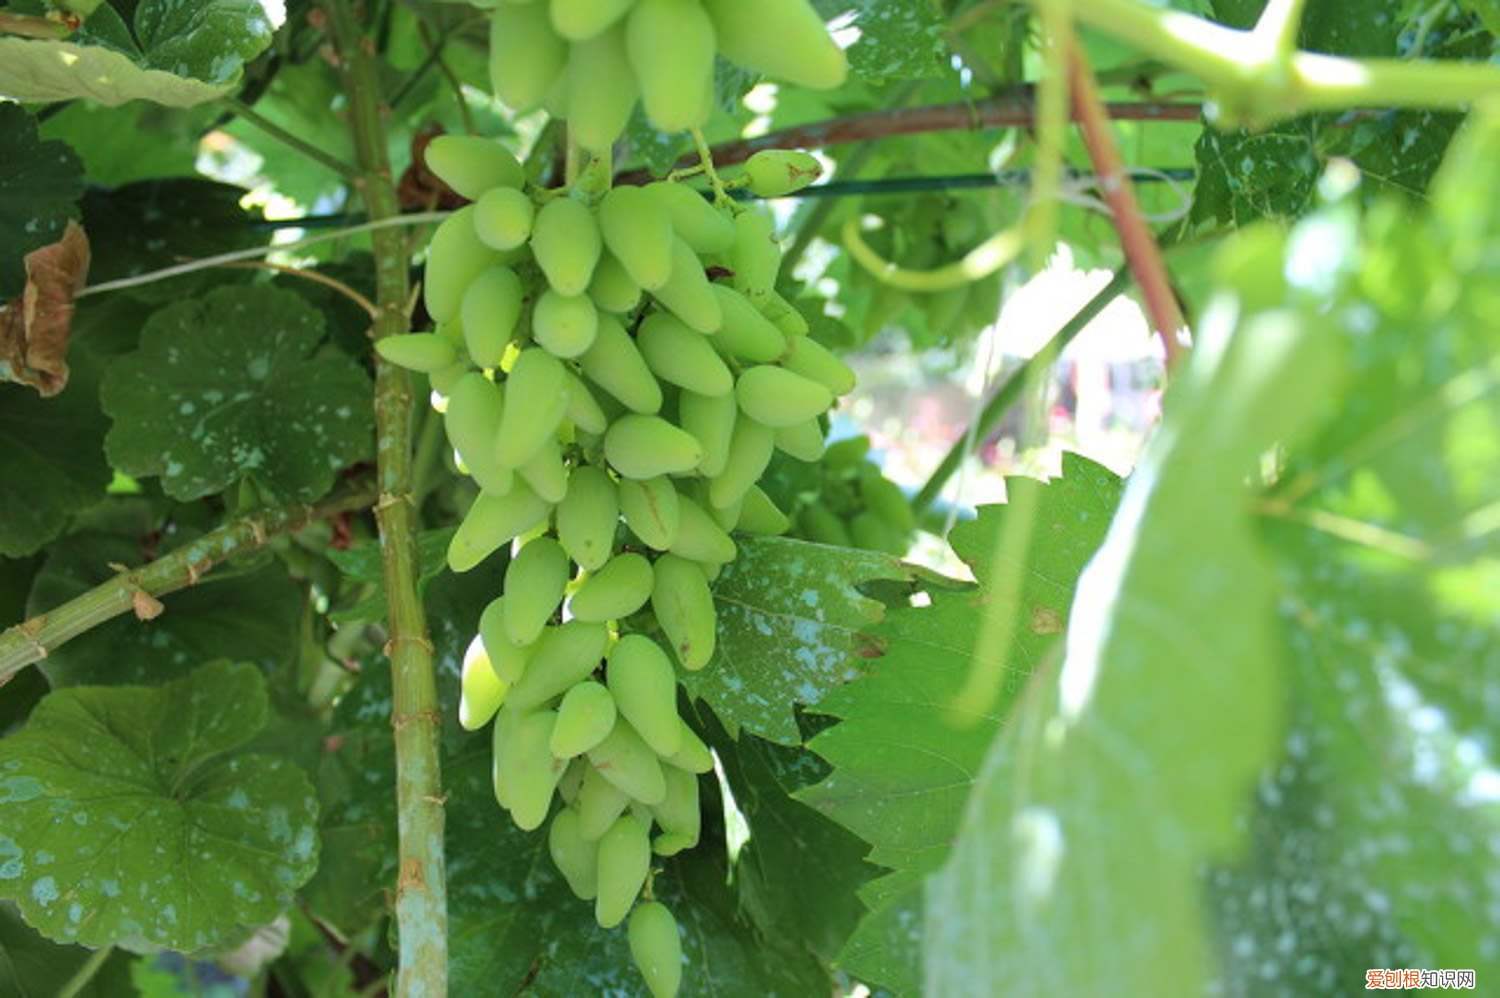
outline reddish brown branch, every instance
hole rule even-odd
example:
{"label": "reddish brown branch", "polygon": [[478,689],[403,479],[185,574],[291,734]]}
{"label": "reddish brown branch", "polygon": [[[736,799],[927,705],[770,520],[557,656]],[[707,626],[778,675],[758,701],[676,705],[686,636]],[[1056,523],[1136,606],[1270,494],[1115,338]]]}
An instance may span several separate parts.
{"label": "reddish brown branch", "polygon": [[1178,334],[1184,323],[1158,244],[1140,209],[1110,129],[1108,108],[1101,102],[1092,69],[1083,57],[1076,43],[1071,41],[1069,58],[1070,91],[1073,117],[1079,124],[1105,200],[1109,207],[1131,272],[1143,295],[1147,315],[1165,347],[1168,369],[1174,368],[1182,352]]}
{"label": "reddish brown branch", "polygon": [[[1020,91],[977,101],[880,110],[799,125],[751,139],[733,141],[712,147],[715,166],[726,166],[742,162],[757,150],[777,148],[814,148],[857,142],[873,138],[946,131],[1030,126],[1034,119],[1034,104],[1029,87]],[[1152,121],[1198,121],[1202,115],[1200,104],[1149,101],[1103,104],[1104,116],[1117,120]],[[617,183],[644,183],[652,179],[648,171],[640,169],[624,172],[616,178]],[[695,153],[679,160],[678,167],[694,166],[699,161]]]}

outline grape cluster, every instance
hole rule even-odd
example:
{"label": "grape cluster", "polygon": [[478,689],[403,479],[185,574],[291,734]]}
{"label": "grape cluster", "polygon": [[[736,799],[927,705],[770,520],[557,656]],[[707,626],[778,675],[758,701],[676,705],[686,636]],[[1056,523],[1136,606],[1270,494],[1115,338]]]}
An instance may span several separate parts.
{"label": "grape cluster", "polygon": [[[601,927],[622,922],[648,882],[652,853],[670,857],[699,838],[698,775],[713,768],[709,750],[677,713],[677,669],[702,670],[715,655],[716,612],[708,584],[737,553],[732,531],[780,533],[789,521],[756,485],[777,449],[811,462],[825,451],[819,417],[855,384],[852,370],[811,338],[803,317],[772,289],[781,253],[765,214],[710,202],[679,182],[614,188],[593,204],[583,191],[525,193],[518,164],[502,147],[484,140],[443,136],[427,147],[428,165],[457,192],[476,200],[445,220],[431,239],[423,295],[437,331],[385,338],[376,345],[385,359],[430,374],[458,463],[481,487],[447,549],[450,568],[463,572],[517,540],[500,595],[486,607],[463,670],[460,721],[469,730],[493,721],[494,790],[521,829],[539,828],[562,798],[548,830],[551,856],[576,895],[592,901]],[[633,952],[655,995],[674,994],[680,969],[672,915],[655,902],[636,907],[628,930]]]}
{"label": "grape cluster", "polygon": [[675,132],[703,126],[712,108],[716,54],[749,70],[819,90],[840,85],[847,75],[846,59],[807,0],[532,0],[493,0],[475,5],[491,8],[490,77],[495,94],[514,110],[525,111],[540,106],[569,121],[570,135],[588,150],[605,150],[623,131],[639,97],[651,122],[662,131]]}
{"label": "grape cluster", "polygon": [[883,476],[880,467],[867,458],[871,443],[865,435],[841,440],[828,446],[822,460],[813,465],[775,460],[762,483],[768,495],[792,520],[791,534],[821,543],[885,552],[899,557],[907,554],[915,537],[916,523],[911,506],[898,485]]}

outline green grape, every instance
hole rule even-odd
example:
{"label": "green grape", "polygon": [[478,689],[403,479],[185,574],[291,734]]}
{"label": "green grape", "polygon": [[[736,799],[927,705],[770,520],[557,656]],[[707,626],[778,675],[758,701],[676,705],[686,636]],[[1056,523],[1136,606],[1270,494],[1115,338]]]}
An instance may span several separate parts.
{"label": "green grape", "polygon": [[643,288],[654,289],[666,283],[671,274],[673,231],[671,217],[663,205],[639,187],[617,187],[608,192],[598,206],[598,219],[605,244],[635,282]]}
{"label": "green grape", "polygon": [[480,637],[492,668],[503,682],[513,686],[523,675],[534,645],[517,645],[511,641],[505,623],[505,599],[503,595],[491,601],[485,608],[480,617],[479,628]]}
{"label": "green grape", "polygon": [[791,338],[783,364],[787,369],[824,385],[835,396],[846,395],[855,388],[857,378],[851,368],[819,342],[805,336]]}
{"label": "green grape", "polygon": [[512,153],[494,139],[471,136],[439,135],[428,142],[423,154],[427,166],[450,188],[464,198],[474,201],[495,188],[519,189],[525,180],[520,163]]}
{"label": "green grape", "polygon": [[596,897],[598,886],[598,843],[583,838],[579,830],[580,818],[573,808],[564,808],[555,814],[549,826],[548,843],[549,853],[555,866],[563,875],[573,893],[581,900],[591,900]]}
{"label": "green grape", "polygon": [[908,546],[905,537],[873,511],[864,509],[850,520],[848,527],[853,544],[862,549],[885,552],[899,557],[905,554]]}
{"label": "green grape", "polygon": [[612,253],[605,253],[596,267],[588,293],[598,308],[619,314],[630,312],[639,304],[642,294],[641,287]]}
{"label": "green grape", "polygon": [[722,564],[734,560],[738,551],[733,541],[701,506],[685,495],[680,500],[680,519],[677,537],[670,549],[672,554],[692,561]]}
{"label": "green grape", "polygon": [[554,711],[544,710],[518,716],[511,723],[495,727],[492,774],[497,799],[503,798],[517,827],[525,831],[537,829],[546,818],[556,786],[567,764],[551,755],[549,744],[557,716]]}
{"label": "green grape", "polygon": [[664,475],[641,480],[623,479],[619,484],[619,500],[622,514],[629,529],[647,546],[659,551],[667,550],[674,541],[678,530],[680,511],[679,495],[668,477]]}
{"label": "green grape", "polygon": [[830,36],[821,19],[807,0],[760,0],[752,5],[739,0],[703,0],[703,6],[712,20],[719,51],[728,60],[755,72],[813,89],[830,89],[840,86],[847,78],[847,62],[843,52]]}
{"label": "green grape", "polygon": [[753,210],[744,210],[734,217],[734,241],[730,252],[731,268],[734,272],[733,283],[735,288],[753,297],[771,292],[780,266],[781,252],[775,234],[773,221],[768,216]]}
{"label": "green grape", "polygon": [[611,928],[623,921],[645,882],[650,866],[650,845],[648,827],[635,817],[627,814],[619,818],[599,840],[598,857],[598,892],[595,902],[596,921],[602,928]]}
{"label": "green grape", "polygon": [[467,360],[461,360],[448,367],[428,374],[429,384],[433,391],[442,396],[448,395],[453,385],[473,369]]}
{"label": "green grape", "polygon": [[513,334],[522,310],[525,294],[520,279],[510,267],[492,266],[474,277],[463,297],[460,312],[467,350],[475,365],[484,368],[498,368]]}
{"label": "green grape", "polygon": [[680,988],[682,973],[682,949],[678,926],[670,911],[658,901],[645,901],[636,906],[629,919],[627,933],[633,959],[653,998],[675,998]]}
{"label": "green grape", "polygon": [[603,434],[608,427],[608,418],[588,387],[579,377],[569,370],[567,376],[568,406],[565,417],[584,433]]}
{"label": "green grape", "polygon": [[528,111],[540,105],[564,74],[569,45],[552,29],[546,3],[501,3],[492,10],[489,59],[490,78],[493,92],[516,112]]}
{"label": "green grape", "polygon": [[716,615],[712,597],[703,574],[694,562],[672,554],[665,554],[654,563],[655,582],[651,601],[652,609],[683,667],[691,671],[702,669],[712,659],[716,637]]}
{"label": "green grape", "polygon": [[791,150],[769,149],[753,153],[745,163],[746,176],[750,192],[761,198],[778,198],[803,189],[816,181],[822,175],[822,166],[818,159],[809,153]]}
{"label": "green grape", "polygon": [[825,386],[786,369],[770,365],[759,365],[745,370],[738,379],[735,391],[742,411],[752,419],[776,429],[789,427],[820,415],[831,406],[834,397]]}
{"label": "green grape", "polygon": [[498,463],[493,454],[493,442],[498,433],[503,406],[503,394],[501,389],[481,373],[470,371],[450,385],[444,421],[447,437],[470,473],[487,493],[502,495],[510,491],[513,480],[513,472]]}
{"label": "green grape", "polygon": [[644,556],[634,553],[617,554],[590,576],[572,595],[569,602],[569,611],[575,619],[602,622],[624,618],[641,608],[649,599],[654,582],[654,578],[650,563]]}
{"label": "green grape", "polygon": [[861,494],[867,506],[903,535],[916,529],[915,515],[908,500],[898,485],[882,476],[873,465],[866,465],[871,469],[869,473],[861,475]]}
{"label": "green grape", "polygon": [[447,552],[447,563],[454,572],[462,573],[472,569],[500,547],[543,521],[551,510],[551,505],[539,497],[524,483],[516,482],[506,494],[498,496],[483,491],[474,501],[451,540]]}
{"label": "green grape", "polygon": [[552,733],[550,747],[554,757],[568,759],[589,751],[599,744],[613,729],[617,715],[616,705],[609,691],[600,683],[587,679],[572,687],[564,696],[558,708],[558,717]]}
{"label": "green grape", "polygon": [[681,722],[682,738],[680,749],[671,756],[663,759],[669,766],[684,770],[698,775],[712,771],[714,767],[712,754],[708,748],[693,730],[683,721]]}
{"label": "green grape", "polygon": [[704,456],[697,469],[704,476],[712,477],[721,473],[728,458],[730,443],[738,416],[738,404],[733,393],[711,396],[683,390],[679,398],[679,425],[696,438],[702,447]]}
{"label": "green grape", "polygon": [[664,306],[690,327],[702,333],[712,333],[721,326],[723,315],[718,299],[712,289],[700,260],[688,244],[679,237],[674,237],[672,245],[672,271],[666,283],[652,290],[652,295]]}
{"label": "green grape", "polygon": [[625,718],[617,718],[614,726],[606,738],[588,752],[590,761],[603,777],[635,800],[647,805],[661,802],[665,796],[665,785],[658,757]]}
{"label": "green grape", "polygon": [[863,462],[871,447],[868,436],[860,436],[847,438],[829,444],[822,460],[824,469],[828,471],[844,470],[852,468]]}
{"label": "green grape", "polygon": [[674,316],[658,312],[650,315],[641,324],[637,333],[637,346],[648,365],[660,379],[702,395],[718,396],[730,394],[734,387],[734,379],[728,368],[705,337],[691,330]]}
{"label": "green grape", "polygon": [[[716,506],[709,502],[706,508],[706,512],[721,529],[727,532],[736,529],[739,521],[745,497],[741,496],[727,506]],[[700,492],[702,488],[700,483]]]}
{"label": "green grape", "polygon": [[790,521],[759,486],[753,486],[746,494],[745,500],[741,507],[740,517],[736,525],[736,529],[765,536],[776,536],[785,533],[790,527]]}
{"label": "green grape", "polygon": [[696,190],[684,184],[667,181],[660,181],[646,186],[644,190],[669,217],[674,230],[695,252],[705,255],[719,254],[729,251],[734,241],[735,234],[733,221],[723,212],[717,209]]}
{"label": "green grape", "polygon": [[497,803],[508,811],[511,805],[510,784],[499,779],[499,754],[503,747],[508,745],[518,721],[523,715],[502,705],[495,718],[491,729],[492,741],[492,787]]}
{"label": "green grape", "polygon": [[452,343],[446,337],[433,333],[411,333],[384,337],[376,342],[376,349],[382,358],[395,365],[418,372],[429,373],[441,370],[454,364],[459,357]]}
{"label": "green grape", "polygon": [[810,539],[820,543],[845,547],[853,546],[851,538],[844,524],[827,506],[820,502],[813,502],[804,507],[799,516],[798,521],[801,532]]}
{"label": "green grape", "polygon": [[712,336],[719,346],[732,355],[755,363],[767,363],[777,360],[787,351],[787,339],[774,324],[762,315],[744,295],[732,288],[721,284],[713,284],[712,289],[720,303],[723,319],[720,327]]}
{"label": "green grape", "polygon": [[741,418],[736,422],[725,467],[722,473],[709,482],[709,498],[712,505],[721,507],[728,506],[740,500],[760,478],[770,461],[774,449],[775,431],[752,418]]}
{"label": "green grape", "polygon": [[485,244],[497,250],[506,251],[514,250],[524,245],[530,236],[535,215],[535,207],[530,197],[521,191],[510,187],[499,187],[486,192],[474,205],[473,221],[477,236]]}
{"label": "green grape", "polygon": [[629,409],[642,414],[653,414],[660,410],[663,400],[660,386],[637,348],[634,340],[614,317],[601,313],[595,343],[579,360],[584,374]]}
{"label": "green grape", "polygon": [[552,24],[557,33],[570,40],[577,41],[593,38],[606,30],[623,17],[633,4],[634,0],[550,0],[549,9]]}
{"label": "green grape", "polygon": [[555,438],[545,441],[542,447],[524,464],[515,471],[533,490],[539,497],[552,504],[560,503],[565,496],[569,478],[568,470],[564,463],[561,446]]}
{"label": "green grape", "polygon": [[473,279],[489,267],[502,261],[501,255],[480,241],[473,225],[474,206],[465,206],[444,220],[435,231],[429,244],[423,289],[424,303],[434,322],[447,322],[459,316],[464,295]]}
{"label": "green grape", "polygon": [[505,635],[513,645],[528,646],[537,640],[561,602],[570,574],[569,558],[557,540],[547,536],[540,536],[529,540],[511,560],[504,575],[504,621]]}
{"label": "green grape", "polygon": [[716,47],[713,27],[698,0],[638,0],[626,20],[627,55],[639,85],[646,113],[656,127],[663,132],[678,132],[703,126],[712,108],[714,65]]}
{"label": "green grape", "polygon": [[572,45],[567,72],[568,78],[567,119],[570,137],[585,149],[596,152],[606,152],[625,130],[638,95],[637,79],[627,59],[624,27],[621,25]]}
{"label": "green grape", "polygon": [[589,763],[578,792],[576,803],[579,816],[579,834],[587,841],[597,841],[614,823],[632,802],[630,796],[605,778],[598,769]]}
{"label": "green grape", "polygon": [[606,682],[621,716],[626,718],[649,747],[660,757],[669,758],[681,749],[683,726],[676,709],[676,677],[668,656],[654,640],[639,634],[629,634],[621,637],[609,653],[606,674]]}
{"label": "green grape", "polygon": [[619,504],[616,486],[604,470],[592,466],[583,466],[575,468],[568,483],[567,493],[557,509],[557,530],[562,546],[573,559],[586,570],[592,571],[604,565],[612,553],[619,515]]}
{"label": "green grape", "polygon": [[556,357],[568,359],[580,356],[592,346],[598,331],[598,312],[592,299],[586,294],[573,297],[562,296],[550,288],[539,296],[533,314],[532,323],[534,340],[541,346]]}
{"label": "green grape", "polygon": [[693,470],[703,458],[702,447],[692,435],[658,417],[632,414],[619,418],[611,425],[604,438],[604,452],[607,460],[623,477],[643,479],[672,474],[683,474]]}
{"label": "green grape", "polygon": [[824,433],[816,417],[806,421],[775,431],[775,446],[799,461],[811,463],[819,461],[825,451]]}
{"label": "green grape", "polygon": [[572,805],[577,798],[584,775],[592,767],[584,757],[575,757],[570,762],[559,781],[557,789],[558,794],[565,804]]}
{"label": "green grape", "polygon": [[578,682],[588,677],[600,664],[608,638],[608,631],[603,625],[578,621],[570,621],[559,626],[549,626],[534,648],[522,676],[512,687],[507,699],[508,707],[523,711],[535,709],[562,695]]}
{"label": "green grape", "polygon": [[771,321],[784,336],[789,337],[805,336],[809,333],[809,326],[802,314],[778,293],[773,290],[757,292],[754,298],[754,304],[764,317]]}
{"label": "green grape", "polygon": [[[667,793],[663,802],[651,808],[652,815],[665,834],[658,839],[655,850],[659,855],[672,855],[681,850],[696,845],[701,831],[701,818],[698,780],[696,775],[669,765],[663,769]],[[669,845],[673,848],[671,852],[664,851],[663,846]],[[670,843],[661,842],[666,838],[672,839]]]}
{"label": "green grape", "polygon": [[524,465],[553,436],[567,411],[567,372],[562,363],[543,349],[529,348],[519,354],[505,381],[505,402],[493,452],[499,462],[509,468]]}
{"label": "green grape", "polygon": [[598,223],[589,208],[570,197],[555,197],[540,208],[536,216],[530,243],[533,254],[552,288],[562,295],[576,296],[585,294],[602,250],[602,241]]}
{"label": "green grape", "polygon": [[483,726],[495,715],[505,698],[509,685],[499,677],[491,664],[481,639],[476,638],[468,645],[463,659],[461,675],[461,693],[459,707],[459,721],[464,730],[473,731]]}

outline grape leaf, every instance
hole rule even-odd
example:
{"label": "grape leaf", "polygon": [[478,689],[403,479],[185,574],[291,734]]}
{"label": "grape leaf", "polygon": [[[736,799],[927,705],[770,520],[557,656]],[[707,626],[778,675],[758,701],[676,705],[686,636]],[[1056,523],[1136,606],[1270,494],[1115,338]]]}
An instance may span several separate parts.
{"label": "grape leaf", "polygon": [[19,294],[25,285],[24,258],[31,251],[58,241],[68,220],[78,218],[78,201],[83,192],[83,170],[77,154],[63,141],[39,139],[36,119],[18,104],[0,102],[0,303]]}
{"label": "grape leaf", "polygon": [[0,740],[0,856],[0,895],[16,900],[26,920],[49,938],[96,947],[111,944],[142,952],[165,948],[189,951],[228,944],[280,913],[317,866],[316,800],[304,774],[278,757],[230,754],[263,727],[268,709],[264,683],[253,665],[217,662],[162,687],[79,688],[54,692],[42,701],[22,730]]}
{"label": "grape leaf", "polygon": [[856,590],[856,585],[881,579],[904,579],[907,575],[896,559],[885,555],[779,538],[742,539],[737,557],[712,586],[718,613],[718,636],[715,655],[706,668],[679,677],[692,696],[708,703],[734,737],[743,729],[780,744],[795,745],[801,742],[792,705],[816,703],[834,688],[858,675],[857,659],[878,654],[878,648],[861,630],[879,617],[882,607]]}
{"label": "grape leaf", "polygon": [[[379,538],[361,542],[343,551],[329,550],[326,555],[348,580],[356,584],[372,584],[379,587],[376,592],[352,605],[335,611],[329,617],[336,622],[376,622],[385,620],[387,606],[383,587],[384,577]],[[417,537],[419,586],[424,590],[431,581],[443,575],[446,565],[446,551],[456,527],[421,532]]]}
{"label": "grape leaf", "polygon": [[188,107],[222,97],[234,88],[233,82],[211,84],[153,69],[142,68],[125,55],[104,47],[63,41],[24,39],[0,36],[0,92],[20,101],[41,103],[84,98],[112,107],[141,98],[172,107]]}
{"label": "grape leaf", "polygon": [[101,401],[114,422],[105,443],[114,465],[134,476],[160,475],[167,494],[186,501],[219,492],[240,480],[252,479],[272,501],[312,500],[328,492],[339,469],[371,455],[373,440],[369,377],[342,354],[315,353],[323,337],[323,318],[293,293],[261,286],[220,288],[201,298],[168,306],[147,320],[138,351],[115,361],[104,383]]}
{"label": "grape leaf", "polygon": [[937,76],[952,71],[946,60],[942,36],[946,23],[934,5],[918,0],[815,0],[814,7],[836,27],[858,29],[857,39],[847,50],[851,73],[862,80],[872,83]]}
{"label": "grape leaf", "polygon": [[134,18],[135,33],[143,51],[145,68],[163,70],[180,77],[189,77],[212,83],[226,83],[238,80],[244,63],[258,55],[270,45],[274,28],[263,4],[257,0],[144,0],[136,8]]}
{"label": "grape leaf", "polygon": [[[51,998],[62,993],[66,984],[93,954],[83,947],[59,945],[40,935],[23,921],[11,904],[0,904],[0,993],[17,998]],[[130,974],[131,958],[122,951],[111,955],[77,995],[81,998],[108,998],[132,993]]]}

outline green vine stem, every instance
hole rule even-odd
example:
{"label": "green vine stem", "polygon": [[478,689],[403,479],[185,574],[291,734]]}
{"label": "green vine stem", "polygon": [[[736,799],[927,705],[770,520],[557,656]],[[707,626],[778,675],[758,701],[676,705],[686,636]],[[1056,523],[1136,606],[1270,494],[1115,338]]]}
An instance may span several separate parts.
{"label": "green vine stem", "polygon": [[[436,998],[447,993],[447,917],[444,863],[444,800],[441,789],[439,740],[441,727],[434,672],[433,654],[418,586],[417,517],[413,494],[412,420],[413,393],[407,372],[377,358],[376,407],[379,498],[375,508],[381,536],[384,583],[389,607],[387,655],[391,659],[394,695],[392,722],[396,753],[399,857],[395,902],[398,941],[397,996]],[[362,177],[357,184],[372,222],[399,215],[383,123],[379,71],[372,44],[356,23],[347,0],[329,0],[325,3],[342,68],[352,130]],[[373,235],[377,287],[375,339],[407,332],[409,323],[409,255],[405,238],[395,229],[381,229]]]}
{"label": "green vine stem", "polygon": [[324,166],[347,180],[355,180],[359,173],[354,167],[290,132],[266,118],[247,105],[233,98],[225,97],[219,101],[231,112],[267,135],[307,158]]}
{"label": "green vine stem", "polygon": [[57,993],[57,998],[75,998],[85,990],[114,951],[114,945],[108,945],[94,951]]}
{"label": "green vine stem", "polygon": [[263,548],[273,536],[295,532],[311,523],[341,513],[367,508],[375,497],[374,482],[365,480],[348,484],[317,504],[285,506],[262,510],[227,523],[192,542],[136,570],[124,572],[65,603],[0,632],[0,684],[4,684],[21,669],[40,660],[71,639],[132,609],[141,594],[154,599],[196,584],[218,564],[230,558]]}

